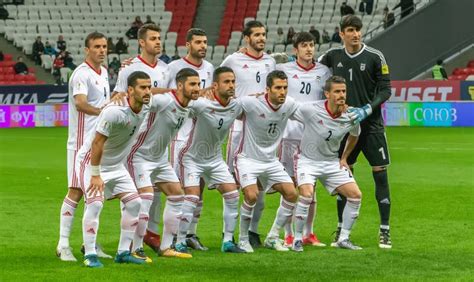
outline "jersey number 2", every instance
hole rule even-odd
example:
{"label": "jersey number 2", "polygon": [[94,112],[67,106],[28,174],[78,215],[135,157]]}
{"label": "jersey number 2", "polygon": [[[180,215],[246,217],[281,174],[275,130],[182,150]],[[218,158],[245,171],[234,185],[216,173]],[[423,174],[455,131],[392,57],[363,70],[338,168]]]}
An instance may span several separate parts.
{"label": "jersey number 2", "polygon": [[309,95],[309,94],[311,91],[311,84],[309,83],[301,82],[302,86],[301,91],[300,89],[300,94],[304,94]]}

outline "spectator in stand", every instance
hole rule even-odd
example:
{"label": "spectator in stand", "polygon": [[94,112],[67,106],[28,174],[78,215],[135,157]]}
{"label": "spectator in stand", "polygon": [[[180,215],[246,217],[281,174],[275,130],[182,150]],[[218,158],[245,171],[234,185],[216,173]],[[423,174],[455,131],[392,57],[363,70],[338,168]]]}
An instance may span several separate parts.
{"label": "spectator in stand", "polygon": [[4,55],[2,51],[0,51],[0,61],[4,61]]}
{"label": "spectator in stand", "polygon": [[109,54],[116,53],[116,47],[111,37],[110,36],[107,40],[107,45],[108,51],[107,53]]}
{"label": "spectator in stand", "polygon": [[[113,86],[116,84],[118,78],[117,71],[114,69],[110,67],[110,64],[109,66],[108,72],[109,78],[109,83],[112,87]],[[116,59],[115,57],[114,59]]]}
{"label": "spectator in stand", "polygon": [[156,23],[152,20],[150,15],[148,15],[146,16],[146,20],[145,24],[154,24]]}
{"label": "spectator in stand", "polygon": [[59,51],[65,51],[66,49],[66,41],[64,39],[63,35],[59,35],[56,43],[56,46]]}
{"label": "spectator in stand", "polygon": [[389,8],[387,7],[385,7],[383,11],[383,26],[385,30],[387,28],[394,24],[395,20],[395,17],[393,12],[389,12]]}
{"label": "spectator in stand", "polygon": [[111,62],[110,62],[108,66],[109,66],[109,69],[112,69],[116,71],[117,74],[121,66],[121,64],[117,57],[114,57]]}
{"label": "spectator in stand", "polygon": [[369,15],[371,15],[373,10],[374,0],[365,0],[363,1],[365,4],[365,12]]}
{"label": "spectator in stand", "polygon": [[171,58],[166,54],[166,50],[164,49],[163,49],[161,54],[159,58],[159,59],[167,64],[169,64],[171,62]]}
{"label": "spectator in stand", "polygon": [[345,2],[342,2],[342,6],[341,4],[340,9],[341,16],[346,16],[344,15],[353,14],[351,15],[355,14],[355,13],[354,9]]}
{"label": "spectator in stand", "polygon": [[66,55],[66,51],[61,51],[56,57],[53,63],[53,71],[52,73],[56,80],[56,83],[61,86],[60,69],[64,67],[64,59]]}
{"label": "spectator in stand", "polygon": [[394,10],[398,8],[399,6],[401,9],[401,19],[402,19],[407,16],[413,12],[415,7],[414,5],[414,1],[412,0],[401,0],[399,4],[398,4],[392,9]]}
{"label": "spectator in stand", "polygon": [[332,40],[331,39],[328,32],[325,30],[323,30],[322,39],[322,43],[325,44],[323,43],[328,43]]}
{"label": "spectator in stand", "polygon": [[277,38],[275,44],[285,44],[285,36],[282,28],[280,26],[277,30]]}
{"label": "spectator in stand", "polygon": [[23,62],[23,58],[24,57],[20,56],[17,58],[17,62],[13,67],[14,69],[16,74],[27,75],[28,73],[28,69],[27,65]]}
{"label": "spectator in stand", "polygon": [[339,27],[335,27],[335,31],[333,35],[332,36],[331,41],[337,43],[341,43],[341,38],[339,32]]}
{"label": "spectator in stand", "polygon": [[132,23],[130,29],[126,32],[126,36],[130,39],[137,39],[137,33],[140,27],[144,24],[141,20],[140,16],[136,16],[135,20]]}
{"label": "spectator in stand", "polygon": [[69,68],[72,72],[77,66],[73,63],[73,59],[71,55],[68,51],[65,52],[64,63],[64,67]]}
{"label": "spectator in stand", "polygon": [[44,53],[44,45],[41,40],[41,36],[38,36],[33,44],[32,55],[34,60],[37,65],[41,65],[41,55],[45,54]]}
{"label": "spectator in stand", "polygon": [[287,35],[286,43],[287,45],[289,44],[293,44],[293,40],[296,34],[293,27],[289,27]]}
{"label": "spectator in stand", "polygon": [[120,37],[117,42],[115,46],[116,53],[119,54],[127,54],[128,52],[128,45],[124,40],[122,37]]}
{"label": "spectator in stand", "polygon": [[310,33],[314,36],[316,44],[319,45],[320,43],[320,34],[318,30],[316,30],[314,25],[310,27],[309,33]]}
{"label": "spectator in stand", "polygon": [[436,64],[432,69],[432,76],[434,80],[447,80],[448,78],[448,76],[443,66],[443,61],[440,59],[438,59]]}
{"label": "spectator in stand", "polygon": [[1,3],[0,5],[0,20],[4,20],[9,19],[9,14],[8,9],[7,11]]}
{"label": "spectator in stand", "polygon": [[175,50],[175,52],[174,56],[172,56],[171,60],[174,61],[174,60],[178,60],[182,57],[179,56],[178,50]]}
{"label": "spectator in stand", "polygon": [[55,48],[53,48],[49,42],[50,41],[46,41],[45,44],[44,53],[45,55],[54,56],[58,53],[57,52]]}

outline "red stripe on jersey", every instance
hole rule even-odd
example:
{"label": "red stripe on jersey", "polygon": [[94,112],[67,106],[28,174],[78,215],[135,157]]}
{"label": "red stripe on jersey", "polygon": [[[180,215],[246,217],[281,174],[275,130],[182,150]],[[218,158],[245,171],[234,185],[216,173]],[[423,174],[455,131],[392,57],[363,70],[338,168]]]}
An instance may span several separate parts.
{"label": "red stripe on jersey", "polygon": [[174,167],[175,165],[175,160],[174,156],[175,152],[176,141],[174,138],[171,142],[170,147],[170,154],[171,152],[170,160],[171,166]]}
{"label": "red stripe on jersey", "polygon": [[77,152],[78,151],[74,151],[73,165],[73,169],[72,180],[71,187],[77,188],[79,184],[78,181],[75,168]]}
{"label": "red stripe on jersey", "polygon": [[149,114],[146,130],[139,135],[135,144],[133,145],[131,150],[127,158],[128,171],[129,171],[134,182],[135,182],[135,177],[134,173],[133,160],[135,154],[138,150],[143,144],[150,129],[154,122],[156,115],[157,114],[153,112]]}
{"label": "red stripe on jersey", "polygon": [[300,147],[299,145],[296,153],[295,151],[295,153],[293,157],[293,162],[294,176],[297,183],[298,178],[297,176],[297,172],[299,156],[300,152],[301,152]]}
{"label": "red stripe on jersey", "polygon": [[78,151],[81,147],[83,143],[83,139],[84,125],[85,114],[81,112],[79,112],[78,115],[78,120],[76,136],[76,151]]}
{"label": "red stripe on jersey", "polygon": [[234,123],[230,130],[229,134],[226,148],[227,154],[226,160],[229,165],[229,161],[232,161],[233,163],[233,156],[231,156],[232,152],[232,140],[233,134],[235,123]]}
{"label": "red stripe on jersey", "polygon": [[182,162],[185,153],[188,151],[192,144],[193,137],[197,121],[196,117],[195,119],[194,117],[192,121],[193,121],[192,128],[191,130],[186,144],[180,152],[178,157],[179,159],[179,163],[181,175],[181,179],[185,180],[184,179],[184,169],[183,160]]}
{"label": "red stripe on jersey", "polygon": [[235,153],[234,152],[235,156],[242,152],[243,147],[244,143],[245,132],[246,126],[246,116],[247,115],[243,114],[242,119],[242,124],[243,122],[242,129],[242,133],[241,138],[239,143],[239,147],[237,151]]}
{"label": "red stripe on jersey", "polygon": [[185,57],[181,58],[187,63],[192,66],[199,69],[202,65],[203,64],[202,60],[201,63],[199,65],[195,64],[190,61]]}
{"label": "red stripe on jersey", "polygon": [[143,63],[148,66],[152,68],[155,68],[157,66],[158,62],[157,59],[153,65],[148,63],[139,55],[136,57]]}

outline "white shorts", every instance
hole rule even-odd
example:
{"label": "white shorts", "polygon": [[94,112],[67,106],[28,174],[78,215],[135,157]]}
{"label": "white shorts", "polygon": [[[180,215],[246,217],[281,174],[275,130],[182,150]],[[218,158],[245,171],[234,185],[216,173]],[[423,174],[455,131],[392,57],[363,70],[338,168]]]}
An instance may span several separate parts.
{"label": "white shorts", "polygon": [[186,141],[182,140],[173,140],[170,145],[170,163],[175,172],[179,179],[181,179],[180,172],[180,162],[179,155],[181,151],[185,146],[186,145]]}
{"label": "white shorts", "polygon": [[151,162],[147,160],[144,160],[135,156],[132,161],[127,163],[127,168],[136,185],[137,189],[148,187],[153,187],[155,183],[160,182],[180,182],[175,172],[168,161],[168,157],[166,153],[161,159],[155,162]]}
{"label": "white shorts", "polygon": [[209,162],[204,163],[198,162],[190,157],[184,156],[181,161],[181,170],[180,175],[182,176],[181,180],[183,184],[183,187],[199,186],[201,176],[205,181],[209,189],[215,189],[219,184],[228,183],[235,183],[234,179],[229,170],[226,164],[222,158],[218,158]]}
{"label": "white shorts", "polygon": [[[234,163],[235,153],[238,148],[240,141],[242,131],[237,131],[232,128],[234,127],[231,127],[228,138],[226,150],[226,162],[229,169],[231,173],[233,173],[238,174],[235,171],[234,167]],[[236,120],[234,124],[237,122],[241,122]]]}
{"label": "white shorts", "polygon": [[355,179],[352,175],[351,171],[346,168],[341,169],[338,161],[314,161],[298,155],[295,162],[296,169],[296,179],[299,186],[305,184],[310,184],[314,185],[317,180],[319,179],[329,193],[332,195],[336,194],[336,188],[348,183],[355,183]]}
{"label": "white shorts", "polygon": [[68,149],[67,152],[67,169],[68,187],[80,188],[80,184],[77,176],[75,166],[76,168],[76,161],[77,151]]}
{"label": "white shorts", "polygon": [[283,183],[293,183],[292,179],[288,175],[283,166],[277,159],[273,161],[269,162],[262,162],[252,159],[246,158],[238,155],[235,159],[235,166],[236,175],[242,189],[250,185],[256,184],[258,179],[262,185],[263,188],[266,193],[271,193],[275,192],[272,188],[274,184]]}
{"label": "white shorts", "polygon": [[289,176],[294,177],[294,159],[295,157],[299,152],[300,141],[298,140],[287,139],[283,139],[280,145],[279,151],[278,154],[280,160]]}
{"label": "white shorts", "polygon": [[[117,195],[123,193],[137,193],[137,189],[133,181],[124,164],[120,164],[113,166],[101,166],[100,176],[104,182],[105,186],[104,193],[105,199],[109,199],[113,198]],[[91,178],[90,171],[90,159],[86,162],[78,162],[76,166],[76,172],[78,176],[81,188],[84,194],[85,199],[87,200],[87,190],[89,187]]]}

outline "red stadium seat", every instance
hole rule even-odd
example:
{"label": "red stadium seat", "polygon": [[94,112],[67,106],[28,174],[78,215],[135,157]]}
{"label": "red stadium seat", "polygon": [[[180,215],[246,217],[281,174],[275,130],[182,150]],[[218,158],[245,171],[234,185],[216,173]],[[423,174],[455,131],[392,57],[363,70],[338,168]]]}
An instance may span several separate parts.
{"label": "red stadium seat", "polygon": [[474,68],[474,60],[472,60],[468,62],[467,67],[472,68]]}
{"label": "red stadium seat", "polygon": [[14,75],[12,74],[7,74],[4,76],[4,80],[7,81],[13,81],[14,79]]}
{"label": "red stadium seat", "polygon": [[12,61],[13,55],[11,54],[4,54],[4,61]]}
{"label": "red stadium seat", "polygon": [[5,67],[4,69],[4,73],[7,74],[14,74],[15,72],[13,67]]}
{"label": "red stadium seat", "polygon": [[31,67],[28,67],[28,72],[31,73],[35,73],[35,68]]}
{"label": "red stadium seat", "polygon": [[461,74],[461,68],[455,68],[452,73],[453,75],[457,75]]}
{"label": "red stadium seat", "polygon": [[4,80],[4,76],[1,72],[0,75],[0,81],[4,81],[5,79]]}

